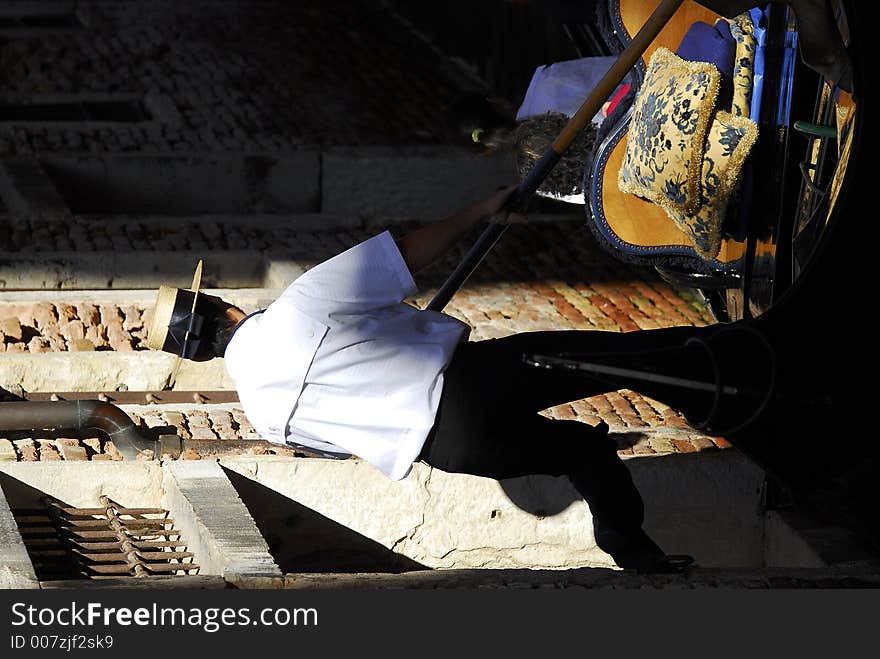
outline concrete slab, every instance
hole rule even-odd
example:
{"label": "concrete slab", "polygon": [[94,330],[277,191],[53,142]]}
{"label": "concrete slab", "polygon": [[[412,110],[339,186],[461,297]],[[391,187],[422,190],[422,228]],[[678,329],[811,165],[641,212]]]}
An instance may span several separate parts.
{"label": "concrete slab", "polygon": [[52,220],[69,218],[71,214],[67,204],[58,192],[37,158],[32,156],[22,155],[0,159],[0,196],[13,213],[20,216]]}
{"label": "concrete slab", "polygon": [[[369,465],[358,461],[239,456],[220,459],[224,467],[281,496],[273,500],[273,516],[262,530],[277,536],[273,549],[285,571],[296,571],[297,560],[307,561],[321,547],[333,547],[334,526],[326,525],[328,537],[307,539],[284,532],[284,526],[297,527],[299,517],[317,514],[401,556],[431,568],[557,569],[583,567],[615,567],[612,559],[595,545],[589,508],[565,478],[531,477],[501,481],[446,473],[417,464],[405,480],[393,482]],[[763,515],[760,504],[763,473],[734,451],[728,451],[700,456],[675,456],[627,461],[646,503],[646,529],[669,553],[690,553],[702,567],[757,567],[763,564]],[[248,495],[235,481],[247,505]]]}
{"label": "concrete slab", "polygon": [[[150,309],[156,301],[156,289],[132,289],[64,290],[50,289],[48,290],[5,290],[0,293],[0,304],[31,304],[41,302],[48,302],[56,305],[85,303],[96,304],[139,305]],[[283,289],[276,289],[260,287],[228,288],[217,288],[205,287],[201,289],[208,294],[218,296],[235,304],[245,310],[263,308],[276,299]]]}
{"label": "concrete slab", "polygon": [[880,563],[875,555],[859,542],[853,533],[846,529],[819,523],[800,513],[786,510],[774,511],[767,511],[765,522],[765,545],[764,549],[765,563],[768,567],[793,566],[812,568],[846,567],[861,566],[880,569]]}
{"label": "concrete slab", "polygon": [[315,151],[304,150],[286,153],[246,153],[242,154],[188,153],[184,156],[172,155],[128,154],[49,156],[41,158],[41,165],[74,213],[150,213],[179,216],[206,213],[240,214],[245,213],[299,213],[319,210],[320,155]]}
{"label": "concrete slab", "polygon": [[161,505],[163,482],[163,473],[158,462],[18,462],[14,463],[0,463],[0,483],[11,508],[39,507],[39,497],[48,496],[75,507],[94,507],[99,505],[99,497],[103,494],[123,506],[142,507],[157,507]]}
{"label": "concrete slab", "polygon": [[[23,354],[5,354],[0,362],[0,379],[6,388],[18,386],[28,392],[86,391],[113,391],[120,387],[135,391],[162,391],[170,379],[175,359],[171,354],[155,351],[121,352],[99,351],[87,352]],[[174,389],[197,390],[210,383],[210,389],[217,390],[235,388],[222,359],[216,359],[209,362],[196,363],[187,360],[182,362]]]}
{"label": "concrete slab", "polygon": [[202,252],[162,251],[126,252],[122,251],[29,253],[7,254],[0,258],[0,289],[14,290],[55,289],[156,289],[162,284],[188,286],[192,280],[192,274],[199,259],[203,259],[207,283],[212,286],[249,287],[262,287],[265,276],[266,264],[260,251],[245,250],[211,251],[206,249]]}
{"label": "concrete slab", "polygon": [[247,510],[216,461],[197,461],[193,462],[165,462],[162,468],[165,475],[165,489],[162,505],[169,510],[178,528],[191,543],[192,551],[198,555],[202,574],[220,574],[230,583],[247,576],[267,576],[280,575],[280,570],[268,551],[268,547]]}
{"label": "concrete slab", "polygon": [[[356,544],[350,533],[358,534],[362,541],[355,551],[371,542],[407,560],[429,568],[559,568],[589,566],[614,567],[611,558],[595,546],[588,506],[581,501],[575,501],[576,493],[562,479],[544,479],[538,497],[549,496],[567,501],[566,508],[557,515],[540,518],[518,508],[496,481],[458,474],[447,474],[417,463],[409,476],[401,481],[392,481],[368,464],[354,460],[339,461],[313,458],[238,457],[221,459],[221,465],[275,494],[271,517],[264,518],[263,533],[274,537],[273,550],[282,569],[296,572],[295,566],[305,563],[318,570],[314,555],[326,552],[329,558],[341,543]],[[263,500],[250,502],[245,488],[237,484],[246,504],[263,504]],[[394,562],[387,556],[373,555],[385,566]],[[319,531],[314,519],[317,515],[324,521]]]}
{"label": "concrete slab", "polygon": [[39,588],[39,582],[8,504],[2,488],[0,488],[0,589],[34,589]]}
{"label": "concrete slab", "polygon": [[735,448],[722,451],[708,451],[698,453],[628,459],[626,463],[645,502],[646,518],[645,529],[668,553],[689,553],[703,567],[755,567],[763,565],[763,493],[765,485],[765,473]]}

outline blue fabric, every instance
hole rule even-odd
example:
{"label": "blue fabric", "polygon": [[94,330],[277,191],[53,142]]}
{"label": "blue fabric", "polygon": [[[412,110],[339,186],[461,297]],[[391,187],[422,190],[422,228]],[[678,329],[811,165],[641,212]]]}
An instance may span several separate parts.
{"label": "blue fabric", "polygon": [[725,110],[730,110],[733,90],[732,81],[733,66],[736,50],[736,42],[731,35],[727,21],[720,20],[713,26],[703,22],[695,22],[688,30],[682,39],[676,52],[679,57],[688,61],[701,62],[707,62],[715,65],[721,74],[721,83],[718,96],[717,107]]}
{"label": "blue fabric", "polygon": [[588,57],[575,60],[568,60],[538,67],[534,73],[522,104],[519,109],[516,117],[517,121],[551,111],[560,112],[570,117],[575,114],[589,94],[615,61],[617,57]]}
{"label": "blue fabric", "polygon": [[690,61],[700,61],[712,63],[724,74],[731,77],[733,68],[733,61],[736,49],[736,44],[725,21],[720,21],[717,27],[703,22],[694,22],[681,40],[677,53],[681,58]]}
{"label": "blue fabric", "polygon": [[751,101],[750,116],[754,121],[759,122],[765,65],[765,52],[767,17],[768,9],[755,7],[749,11],[754,25],[754,33],[756,41],[756,49],[754,65],[752,97]]}
{"label": "blue fabric", "polygon": [[[750,119],[760,124],[760,116],[765,63],[766,30],[768,9],[756,7],[750,10],[756,43],[755,58],[753,68],[753,85],[750,110]],[[723,228],[725,234],[737,241],[743,242],[747,239],[749,220],[752,213],[751,207],[752,203],[754,180],[753,167],[751,161],[747,160],[741,175],[739,212],[729,214]]]}

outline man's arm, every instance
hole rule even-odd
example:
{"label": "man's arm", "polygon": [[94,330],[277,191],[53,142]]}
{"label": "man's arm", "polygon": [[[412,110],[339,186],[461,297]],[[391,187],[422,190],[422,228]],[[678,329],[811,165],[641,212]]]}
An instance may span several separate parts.
{"label": "man's arm", "polygon": [[498,222],[513,223],[525,221],[525,216],[518,213],[508,213],[504,209],[505,204],[517,186],[511,186],[502,189],[491,196],[464,209],[455,214],[420,228],[399,239],[396,243],[410,272],[414,274],[425,268],[449,249],[474,226],[484,220],[491,219]]}

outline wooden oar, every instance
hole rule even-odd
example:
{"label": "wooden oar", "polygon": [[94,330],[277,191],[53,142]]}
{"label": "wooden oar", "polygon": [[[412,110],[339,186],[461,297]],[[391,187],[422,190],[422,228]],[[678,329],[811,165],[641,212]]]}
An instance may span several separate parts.
{"label": "wooden oar", "polygon": [[[576,136],[593,118],[666,24],[684,0],[663,0],[619,56],[528,175],[523,179],[509,199],[508,209],[522,209],[557,163]],[[489,252],[507,228],[507,224],[491,224],[484,231],[463,260],[444,283],[426,308],[435,311],[441,311]]]}

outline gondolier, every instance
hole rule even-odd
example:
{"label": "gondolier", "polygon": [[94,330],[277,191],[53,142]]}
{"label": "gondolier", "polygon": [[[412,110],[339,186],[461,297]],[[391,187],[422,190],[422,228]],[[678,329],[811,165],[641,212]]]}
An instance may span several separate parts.
{"label": "gondolier", "polygon": [[[592,509],[597,544],[622,567],[650,571],[670,569],[674,564],[642,529],[643,502],[605,426],[550,419],[537,413],[545,408],[617,388],[601,380],[576,374],[535,368],[523,362],[524,353],[570,353],[635,354],[649,350],[660,370],[689,377],[685,341],[707,329],[689,327],[621,334],[595,331],[527,332],[500,339],[468,342],[468,326],[445,313],[415,309],[403,301],[417,291],[412,275],[428,265],[477,224],[489,219],[506,222],[523,221],[522,215],[499,215],[513,189],[507,188],[441,221],[425,226],[397,240],[385,231],[318,265],[299,277],[266,309],[250,315],[219,298],[199,292],[197,280],[191,290],[161,287],[149,335],[149,345],[188,359],[204,360],[223,356],[249,420],[266,440],[301,447],[331,457],[357,455],[393,479],[405,478],[416,460],[445,471],[502,479],[537,474],[568,476]],[[650,385],[646,393],[664,394],[662,385]]]}

